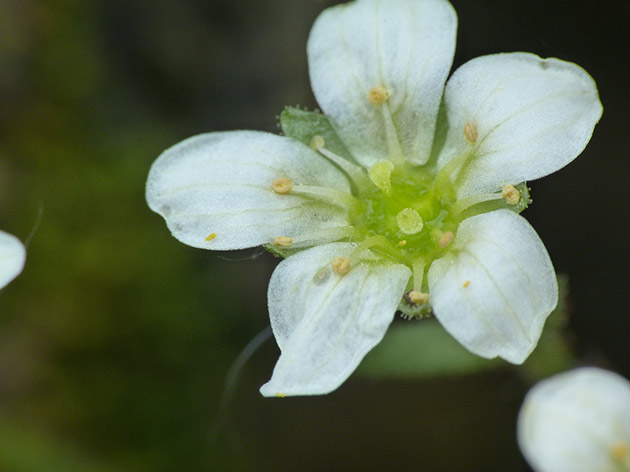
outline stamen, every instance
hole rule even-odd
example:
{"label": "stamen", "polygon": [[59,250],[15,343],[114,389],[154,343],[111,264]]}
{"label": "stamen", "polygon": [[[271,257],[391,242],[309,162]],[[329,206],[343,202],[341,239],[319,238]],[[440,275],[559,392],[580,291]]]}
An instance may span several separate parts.
{"label": "stamen", "polygon": [[397,260],[400,260],[401,255],[399,251],[393,247],[387,238],[383,236],[373,236],[367,238],[358,245],[355,248],[349,256],[352,262],[358,259],[359,255],[368,249],[376,247],[382,252],[392,257]]}
{"label": "stamen", "polygon": [[369,188],[372,184],[365,174],[363,168],[332,152],[325,147],[325,139],[321,136],[318,135],[313,137],[310,144],[313,149],[317,151],[338,166],[345,172],[346,172],[352,181],[361,188]]}
{"label": "stamen", "polygon": [[385,87],[381,86],[375,86],[370,89],[367,96],[368,100],[371,104],[376,106],[380,105],[386,101],[387,101],[390,96],[390,92]]}
{"label": "stamen", "polygon": [[349,257],[340,256],[335,258],[332,262],[332,271],[342,276],[348,273],[351,267],[351,261]]}
{"label": "stamen", "polygon": [[427,303],[429,299],[429,295],[430,294],[421,292],[414,290],[412,290],[408,292],[405,296],[410,303],[421,305]]}
{"label": "stamen", "polygon": [[438,241],[438,245],[443,249],[447,248],[452,242],[454,239],[454,234],[450,231],[445,231],[440,237]]}
{"label": "stamen", "polygon": [[205,240],[207,242],[208,242],[216,238],[216,233],[212,233],[206,237]]}
{"label": "stamen", "polygon": [[463,288],[466,288],[470,286],[471,282],[470,280],[466,280],[463,284]]}
{"label": "stamen", "polygon": [[623,460],[628,454],[628,448],[625,444],[621,443],[616,443],[610,448],[610,452],[614,459],[617,460]]}
{"label": "stamen", "polygon": [[274,180],[272,184],[272,189],[275,193],[280,194],[287,194],[291,192],[292,188],[292,182],[290,178],[282,177]]}
{"label": "stamen", "polygon": [[413,278],[413,290],[416,292],[422,293],[422,287],[423,283],[424,271],[426,264],[425,258],[419,258],[414,260],[412,264]]}
{"label": "stamen", "polygon": [[467,141],[471,143],[475,143],[478,139],[478,135],[477,131],[475,127],[472,123],[468,122],[467,122],[464,128],[464,135]]}
{"label": "stamen", "polygon": [[278,398],[285,398],[286,395],[284,393],[276,392],[275,396]]}
{"label": "stamen", "polygon": [[394,168],[394,166],[390,160],[381,160],[370,167],[368,171],[368,175],[370,179],[384,194],[389,195],[391,192],[391,174]]}
{"label": "stamen", "polygon": [[509,184],[504,186],[502,190],[501,195],[506,201],[510,205],[514,205],[518,204],[521,198],[520,192],[512,185]]}
{"label": "stamen", "polygon": [[630,450],[628,444],[623,442],[619,442],[612,445],[609,450],[612,457],[615,462],[621,466],[620,470],[630,470]]}
{"label": "stamen", "polygon": [[486,202],[488,201],[499,200],[506,197],[499,193],[490,193],[486,194],[473,195],[457,200],[455,204],[451,207],[453,214],[457,214],[476,204]]}
{"label": "stamen", "polygon": [[407,242],[407,240],[403,240],[399,241],[398,245],[399,247],[403,247],[406,246]]}
{"label": "stamen", "polygon": [[361,233],[355,228],[351,226],[342,226],[340,227],[333,227],[320,229],[308,234],[303,234],[298,237],[292,238],[291,245],[293,247],[303,247],[328,242],[337,241],[346,238],[353,240],[357,240],[362,237]]}
{"label": "stamen", "polygon": [[465,167],[469,160],[475,153],[470,152],[465,152],[457,156],[447,163],[437,174],[435,180],[435,188],[442,194],[448,193],[450,186],[449,180],[450,182],[453,176],[459,177],[463,168]]}
{"label": "stamen", "polygon": [[397,221],[399,229],[405,234],[410,235],[416,234],[423,230],[423,222],[422,218],[416,210],[409,208],[405,208],[397,214]]}
{"label": "stamen", "polygon": [[323,199],[330,203],[340,206],[342,206],[354,212],[361,212],[361,204],[359,200],[349,193],[332,188],[315,186],[301,185],[297,185],[292,190],[294,195],[302,195],[319,199]]}
{"label": "stamen", "polygon": [[293,243],[293,239],[291,237],[283,236],[279,236],[274,238],[273,243],[276,247],[289,248],[291,247]]}

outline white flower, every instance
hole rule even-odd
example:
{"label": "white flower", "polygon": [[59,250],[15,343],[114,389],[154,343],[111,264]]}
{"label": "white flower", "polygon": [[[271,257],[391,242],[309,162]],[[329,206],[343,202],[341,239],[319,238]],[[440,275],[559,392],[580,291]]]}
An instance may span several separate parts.
{"label": "white flower", "polygon": [[525,457],[536,472],[617,472],[630,471],[630,382],[618,375],[598,368],[582,368],[556,375],[537,384],[527,395],[518,419],[518,442]]}
{"label": "white flower", "polygon": [[[216,132],[193,137],[165,151],[152,166],[147,183],[148,206],[164,217],[174,237],[191,246],[216,250],[237,249],[263,245],[288,258],[278,265],[269,286],[269,309],[273,330],[282,353],[270,381],[260,389],[264,395],[322,394],[334,390],[350,375],[367,352],[382,339],[398,307],[409,316],[421,316],[432,310],[445,328],[471,352],[487,358],[498,357],[520,364],[536,346],[545,320],[558,301],[555,273],[544,246],[530,225],[517,214],[530,202],[524,182],[554,172],[573,160],[584,149],[602,112],[595,83],[587,73],[575,64],[525,53],[499,54],[477,58],[460,67],[446,83],[455,48],[456,14],[446,0],[361,0],[325,10],[314,24],[307,47],[312,87],[325,116],[295,110],[284,112],[287,137],[252,131]],[[291,124],[300,119],[311,120],[304,128]]]}
{"label": "white flower", "polygon": [[24,265],[26,254],[25,248],[19,239],[12,235],[0,230],[0,288],[2,288],[14,279],[22,270]]}

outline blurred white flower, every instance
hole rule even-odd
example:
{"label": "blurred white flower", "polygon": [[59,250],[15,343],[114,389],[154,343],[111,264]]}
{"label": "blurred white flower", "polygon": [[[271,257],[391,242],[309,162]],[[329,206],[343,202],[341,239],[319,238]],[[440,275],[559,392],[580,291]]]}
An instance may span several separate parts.
{"label": "blurred white flower", "polygon": [[398,307],[412,317],[432,311],[445,328],[472,353],[489,358],[499,356],[513,363],[521,363],[537,345],[545,320],[557,303],[557,285],[554,270],[544,246],[531,226],[517,214],[529,203],[525,181],[548,175],[569,163],[584,149],[602,112],[595,83],[587,73],[575,64],[525,53],[498,54],[477,58],[463,65],[446,81],[454,56],[457,19],[452,6],[445,0],[361,0],[325,10],[314,24],[307,47],[312,87],[325,117],[318,115],[323,133],[288,137],[250,131],[216,132],[193,137],[163,152],[150,171],[146,193],[149,206],[164,217],[174,237],[191,246],[217,250],[236,249],[265,245],[288,259],[278,265],[269,286],[269,308],[273,331],[282,353],[270,381],[260,389],[264,395],[322,394],[334,390],[352,373],[366,353],[382,339]]}
{"label": "blurred white flower", "polygon": [[581,368],[556,375],[539,383],[530,390],[520,412],[518,422],[518,442],[525,457],[536,472],[630,472],[630,382],[617,374],[597,368]]}
{"label": "blurred white flower", "polygon": [[22,270],[25,262],[26,252],[24,246],[21,241],[14,236],[5,232],[0,231],[0,288],[2,288],[14,279]]}

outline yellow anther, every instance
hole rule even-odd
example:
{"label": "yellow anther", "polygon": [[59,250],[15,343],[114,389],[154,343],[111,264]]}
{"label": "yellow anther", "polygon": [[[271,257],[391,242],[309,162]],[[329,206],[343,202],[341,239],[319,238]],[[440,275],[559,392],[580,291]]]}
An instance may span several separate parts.
{"label": "yellow anther", "polygon": [[440,237],[438,241],[438,245],[443,249],[444,249],[450,245],[454,239],[454,234],[450,231],[445,231]]}
{"label": "yellow anther", "polygon": [[629,452],[628,445],[620,442],[615,444],[610,448],[610,452],[613,458],[617,461],[624,461],[628,456]]}
{"label": "yellow anther", "polygon": [[368,175],[370,179],[381,191],[387,195],[391,193],[391,174],[394,168],[394,166],[390,160],[381,160],[372,165],[368,170]]}
{"label": "yellow anther", "polygon": [[205,240],[206,241],[208,242],[212,240],[217,237],[216,233],[212,233],[206,237]]}
{"label": "yellow anther", "polygon": [[273,243],[276,247],[286,248],[290,248],[292,245],[293,241],[291,237],[283,236],[279,236],[274,238]]}
{"label": "yellow anther", "polygon": [[286,395],[283,393],[276,392],[275,396],[278,398],[285,398]]}
{"label": "yellow anther", "polygon": [[272,188],[275,193],[282,194],[289,194],[292,190],[292,182],[290,178],[282,177],[274,180],[272,184]]}
{"label": "yellow anther", "polygon": [[472,143],[476,142],[478,138],[478,135],[477,131],[475,127],[472,123],[468,122],[467,122],[464,128],[464,135],[467,141],[468,141]]}
{"label": "yellow anther", "polygon": [[370,89],[367,96],[368,100],[371,104],[376,106],[380,105],[386,101],[387,101],[390,96],[390,92],[385,87],[381,86],[375,86]]}
{"label": "yellow anther", "polygon": [[399,241],[398,245],[399,247],[403,247],[406,246],[407,242],[406,240],[403,240]]}
{"label": "yellow anther", "polygon": [[310,145],[311,148],[315,150],[319,150],[325,146],[325,139],[321,136],[317,135],[312,138]]}
{"label": "yellow anther", "polygon": [[506,201],[509,205],[515,205],[520,202],[521,195],[519,191],[512,185],[508,184],[503,187],[501,194]]}
{"label": "yellow anther", "polygon": [[421,292],[414,290],[412,290],[407,293],[407,297],[410,302],[416,304],[420,305],[421,304],[425,304],[429,299],[429,295],[430,294]]}
{"label": "yellow anther", "polygon": [[405,234],[410,235],[416,234],[423,230],[423,222],[422,218],[416,210],[409,208],[405,208],[397,214],[397,221],[399,229]]}
{"label": "yellow anther", "polygon": [[466,280],[463,284],[463,288],[468,288],[466,287],[470,286],[470,282],[471,284],[470,280]]}
{"label": "yellow anther", "polygon": [[350,269],[350,259],[351,258],[347,257],[340,256],[335,258],[332,262],[332,271],[340,275],[344,275],[348,273]]}

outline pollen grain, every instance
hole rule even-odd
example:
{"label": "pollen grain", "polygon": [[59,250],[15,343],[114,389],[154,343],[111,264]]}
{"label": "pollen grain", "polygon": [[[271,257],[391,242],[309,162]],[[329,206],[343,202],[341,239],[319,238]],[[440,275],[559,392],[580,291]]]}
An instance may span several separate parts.
{"label": "pollen grain", "polygon": [[273,243],[276,247],[286,248],[290,248],[292,245],[293,241],[291,237],[283,236],[279,236],[274,238]]}
{"label": "pollen grain", "polygon": [[272,189],[275,193],[280,194],[289,194],[292,190],[292,182],[290,178],[282,177],[281,178],[277,178],[273,181],[272,185]]}
{"label": "pollen grain", "polygon": [[350,269],[350,258],[348,257],[339,256],[332,260],[332,271],[340,275],[344,275],[348,273]]}
{"label": "pollen grain", "polygon": [[464,135],[467,141],[471,143],[475,143],[478,139],[478,135],[477,131],[475,127],[471,122],[467,122],[464,128]]}
{"label": "pollen grain", "polygon": [[514,205],[518,204],[521,198],[520,192],[512,185],[508,184],[503,187],[501,194],[506,201],[509,205]]}
{"label": "pollen grain", "polygon": [[454,234],[450,231],[445,231],[440,237],[438,241],[438,245],[443,249],[447,248],[452,242],[454,239]]}
{"label": "pollen grain", "polygon": [[376,106],[383,104],[384,102],[388,100],[391,94],[385,87],[381,86],[375,86],[370,89],[367,96],[369,103]]}
{"label": "pollen grain", "polygon": [[419,305],[427,303],[429,299],[429,295],[430,294],[421,292],[414,290],[412,290],[407,293],[407,297],[410,302]]}

